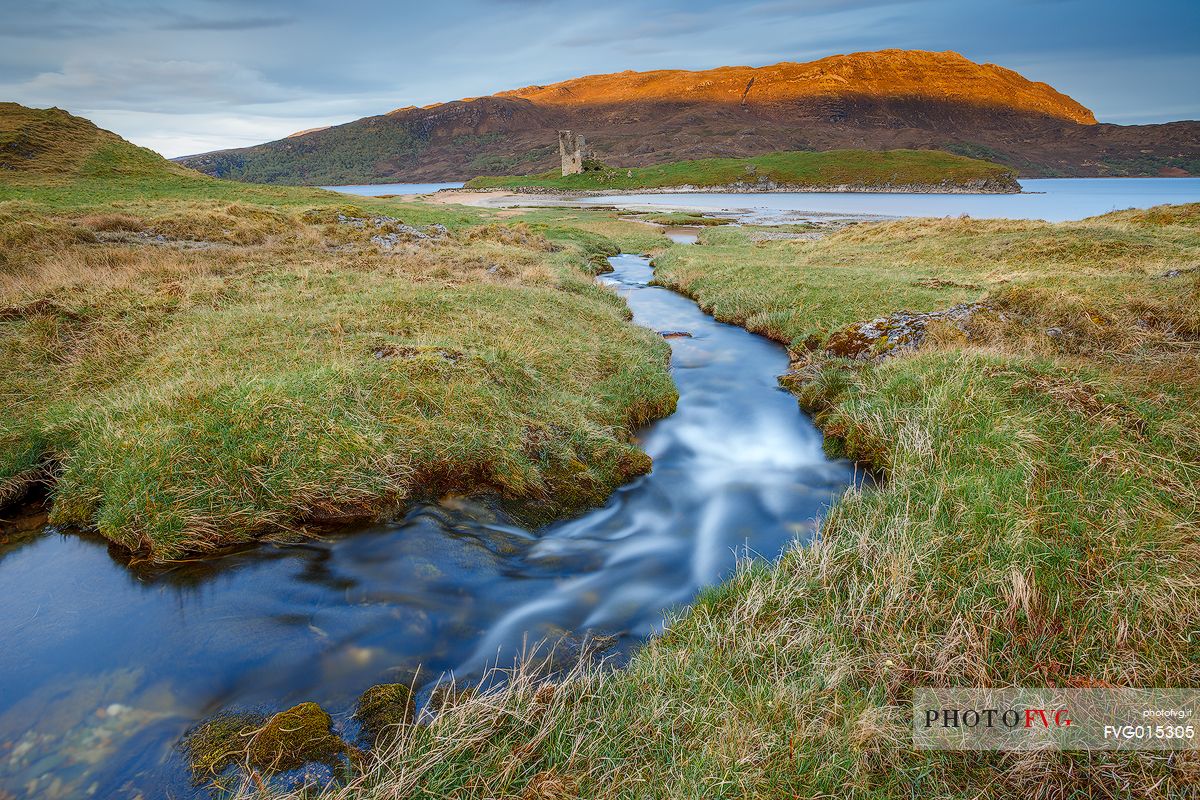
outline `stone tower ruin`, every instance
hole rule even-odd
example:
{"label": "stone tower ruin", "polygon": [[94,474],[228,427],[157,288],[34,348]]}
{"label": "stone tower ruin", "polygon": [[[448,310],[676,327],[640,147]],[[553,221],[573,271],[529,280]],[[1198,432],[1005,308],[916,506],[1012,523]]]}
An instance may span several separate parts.
{"label": "stone tower ruin", "polygon": [[584,137],[569,130],[559,130],[558,135],[562,169],[562,176],[582,173],[586,145]]}

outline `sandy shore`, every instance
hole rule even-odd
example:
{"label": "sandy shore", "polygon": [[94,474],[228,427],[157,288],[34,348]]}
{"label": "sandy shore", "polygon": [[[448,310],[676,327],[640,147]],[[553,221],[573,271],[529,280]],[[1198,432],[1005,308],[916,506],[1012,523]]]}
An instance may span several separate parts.
{"label": "sandy shore", "polygon": [[[459,204],[498,210],[497,216],[503,217],[519,214],[521,208],[538,207],[599,208],[615,208],[628,212],[665,212],[682,211],[717,217],[730,217],[740,222],[758,222],[752,209],[734,204],[720,207],[709,207],[684,203],[657,203],[652,200],[654,193],[637,193],[647,197],[646,202],[626,201],[607,205],[588,202],[582,198],[597,194],[567,193],[529,193],[504,190],[466,190],[444,189],[431,194],[415,195],[397,198],[439,204]],[[856,221],[869,221],[891,218],[887,215],[846,212],[798,211],[794,212],[781,212],[780,218],[770,221],[760,221],[766,224],[810,223],[821,220]]]}
{"label": "sandy shore", "polygon": [[[457,204],[482,207],[502,207],[525,204],[523,200],[528,199],[529,195],[522,196],[514,192],[502,190],[486,191],[462,191],[450,189],[445,189],[431,194],[413,195],[412,198],[436,204]],[[542,200],[544,205],[544,198],[536,198]]]}

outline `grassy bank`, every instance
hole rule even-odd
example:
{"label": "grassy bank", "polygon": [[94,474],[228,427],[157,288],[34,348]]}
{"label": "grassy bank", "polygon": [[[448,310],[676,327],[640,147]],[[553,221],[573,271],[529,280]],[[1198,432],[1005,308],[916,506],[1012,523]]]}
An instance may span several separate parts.
{"label": "grassy bank", "polygon": [[[797,345],[797,372],[788,382],[830,435],[831,447],[880,466],[886,479],[879,488],[846,496],[826,520],[814,546],[794,549],[775,565],[749,564],[733,579],[709,592],[615,675],[581,675],[550,688],[519,678],[502,695],[466,700],[410,733],[344,788],[325,792],[323,798],[459,797],[1190,797],[1200,768],[1192,753],[957,753],[912,751],[909,707],[915,686],[1194,686],[1200,682],[1196,621],[1200,606],[1200,324],[1200,206],[1122,213],[1067,225],[963,220],[893,223],[851,228],[817,242],[766,242],[752,247],[738,230],[706,230],[700,247],[673,249],[658,259],[660,279],[691,292],[719,315]],[[935,308],[982,296],[993,306],[965,333],[949,326],[933,330],[922,349],[877,363],[852,361],[824,353],[821,343],[838,326],[904,308]]]}
{"label": "grassy bank", "polygon": [[542,211],[505,225],[491,212],[356,199],[317,190],[246,187],[193,174],[68,114],[5,106],[0,114],[0,154],[10,161],[0,176],[0,435],[0,504],[36,482],[51,483],[52,521],[92,527],[114,541],[158,560],[392,508],[412,499],[450,492],[497,496],[533,522],[601,501],[614,487],[649,469],[649,460],[628,441],[632,429],[671,410],[676,395],[665,369],[667,348],[656,335],[629,324],[626,306],[590,279],[620,247],[648,250],[665,242],[655,232],[604,213]]}
{"label": "grassy bank", "polygon": [[618,168],[589,161],[583,173],[565,176],[556,171],[527,176],[477,177],[465,184],[469,188],[539,188],[571,191],[620,189],[629,190],[658,189],[681,186],[714,187],[742,184],[752,187],[768,182],[795,187],[827,187],[846,186],[879,188],[906,186],[988,187],[987,191],[1020,191],[1011,168],[989,162],[937,151],[897,150],[886,151],[838,150],[821,152],[780,152],[749,158],[719,158],[673,162],[646,167]]}

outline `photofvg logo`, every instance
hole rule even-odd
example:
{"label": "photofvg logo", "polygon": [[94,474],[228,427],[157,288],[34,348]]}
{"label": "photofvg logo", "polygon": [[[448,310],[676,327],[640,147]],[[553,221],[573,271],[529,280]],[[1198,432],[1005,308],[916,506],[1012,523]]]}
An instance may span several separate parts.
{"label": "photofvg logo", "polygon": [[959,688],[951,689],[919,689],[914,692],[913,718],[914,746],[920,749],[988,750],[1062,749],[1067,750],[1173,750],[1198,748],[1196,730],[1200,723],[1195,715],[1200,701],[1200,690],[1141,688],[1093,689],[1007,688],[1002,689]]}
{"label": "photofvg logo", "polygon": [[1027,708],[954,708],[928,709],[924,712],[926,729],[940,724],[943,728],[956,728],[963,727],[971,729],[981,726],[988,728],[1002,726],[1011,729],[1022,727],[1028,729],[1036,727],[1048,728],[1070,727],[1069,709]]}

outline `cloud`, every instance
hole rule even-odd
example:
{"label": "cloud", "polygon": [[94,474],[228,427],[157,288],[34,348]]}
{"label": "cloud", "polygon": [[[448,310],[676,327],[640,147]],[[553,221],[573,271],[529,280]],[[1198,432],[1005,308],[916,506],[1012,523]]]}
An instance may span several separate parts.
{"label": "cloud", "polygon": [[639,40],[652,39],[662,41],[711,29],[712,21],[710,15],[697,13],[664,13],[655,18],[630,24],[625,20],[616,21],[603,29],[597,29],[589,25],[585,25],[586,32],[568,35],[558,39],[555,43],[567,47],[574,47],[598,45],[613,46]]}
{"label": "cloud", "polygon": [[102,58],[71,58],[57,71],[43,72],[21,83],[0,84],[0,92],[21,102],[40,104],[103,106],[116,109],[153,109],[160,112],[188,113],[199,108],[277,103],[302,97],[302,92],[282,86],[267,79],[259,72],[233,62]]}
{"label": "cloud", "polygon": [[1076,97],[1104,119],[1135,122],[1200,116],[1195,30],[1200,29],[1200,4],[1192,0],[1141,0],[1133,5],[1115,0],[1025,0],[1017,5],[980,0],[691,0],[449,0],[438,5],[361,0],[352,8],[315,0],[0,0],[0,97],[39,106],[56,105],[97,119],[128,138],[174,155],[277,138],[302,128],[347,121],[409,104],[420,105],[598,73],[669,68],[701,69],[730,64],[760,65],[891,47],[960,51],[970,59],[1004,65]]}
{"label": "cloud", "polygon": [[138,135],[125,137],[138,144],[152,149],[169,158],[234,147],[248,146],[282,138],[296,131],[329,124],[330,117],[325,115],[284,118],[237,113],[185,114],[166,116],[149,112],[79,108],[67,109],[90,119],[103,128],[119,131],[138,131]]}
{"label": "cloud", "polygon": [[296,19],[292,17],[252,17],[232,19],[205,19],[187,16],[157,26],[159,30],[196,31],[239,31],[282,27],[296,23]]}

